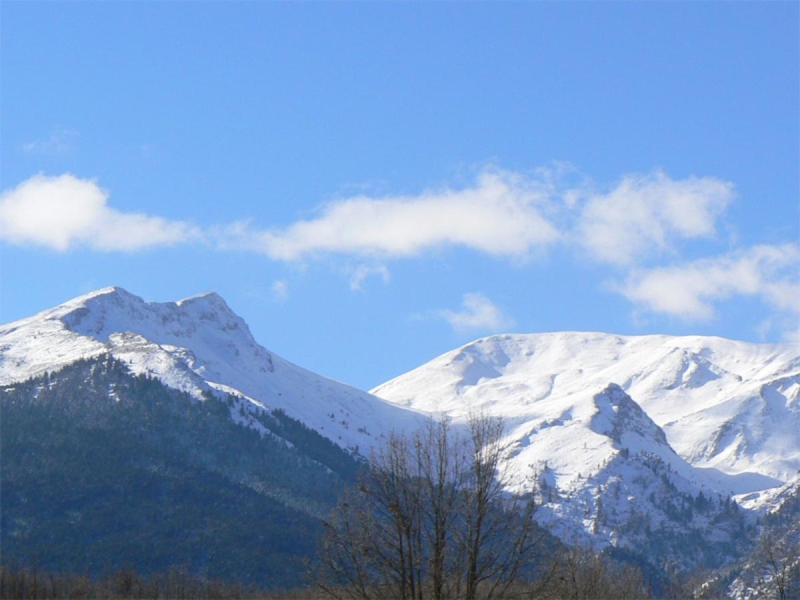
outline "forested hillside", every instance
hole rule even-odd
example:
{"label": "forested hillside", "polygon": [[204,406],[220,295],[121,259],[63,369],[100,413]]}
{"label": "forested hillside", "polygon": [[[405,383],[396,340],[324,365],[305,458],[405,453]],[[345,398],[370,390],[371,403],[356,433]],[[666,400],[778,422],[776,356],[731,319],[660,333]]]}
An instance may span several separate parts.
{"label": "forested hillside", "polygon": [[241,399],[208,397],[202,402],[146,376],[132,376],[125,365],[109,357],[81,361],[58,372],[0,389],[2,404],[0,438],[2,457],[2,519],[0,531],[3,563],[33,565],[47,570],[97,573],[126,566],[144,575],[179,566],[194,574],[271,586],[293,586],[303,582],[302,560],[312,555],[321,529],[320,519],[334,504],[341,489],[353,481],[359,465],[349,454],[283,413],[256,412],[265,433],[238,423],[230,417],[239,411]]}

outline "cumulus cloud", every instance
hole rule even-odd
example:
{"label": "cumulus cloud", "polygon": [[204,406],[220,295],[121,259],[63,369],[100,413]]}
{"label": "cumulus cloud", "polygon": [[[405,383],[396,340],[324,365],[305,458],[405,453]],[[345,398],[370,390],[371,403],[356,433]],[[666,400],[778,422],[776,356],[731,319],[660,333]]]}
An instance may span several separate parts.
{"label": "cumulus cloud", "polygon": [[436,316],[445,320],[457,331],[461,332],[480,331],[498,331],[513,327],[514,323],[513,319],[505,316],[501,310],[485,296],[478,292],[464,293],[461,309],[456,311],[445,309],[437,311]]}
{"label": "cumulus cloud", "polygon": [[650,252],[669,250],[676,240],[714,236],[717,221],[734,197],[733,184],[711,177],[691,177],[681,180],[673,180],[660,170],[650,175],[629,175],[623,178],[620,184],[608,194],[591,196],[580,211],[576,229],[578,241],[595,260],[623,266],[633,265]]}
{"label": "cumulus cloud", "polygon": [[362,285],[365,280],[370,277],[379,277],[384,283],[388,283],[391,277],[389,269],[385,265],[375,266],[360,265],[353,270],[350,279],[350,288],[354,291],[362,291]]}
{"label": "cumulus cloud", "polygon": [[447,188],[413,195],[376,197],[360,195],[326,204],[314,218],[299,220],[282,229],[254,230],[249,222],[241,222],[220,230],[220,244],[226,247],[243,247],[261,252],[276,260],[297,261],[334,254],[387,259],[417,256],[433,249],[456,245],[503,258],[525,259],[534,251],[562,241],[587,251],[594,261],[629,267],[652,255],[671,250],[679,240],[713,237],[718,221],[734,197],[733,184],[711,177],[691,177],[676,181],[661,171],[627,175],[607,194],[592,193],[588,185],[562,186],[563,169],[541,169],[531,176],[505,171],[483,170],[472,185],[461,189]]}
{"label": "cumulus cloud", "polygon": [[[369,260],[414,257],[444,247],[463,247],[497,257],[525,260],[536,250],[550,247],[557,242],[587,249],[594,260],[630,268],[653,251],[670,249],[676,240],[714,235],[717,221],[733,197],[732,185],[711,177],[674,180],[659,171],[649,175],[628,175],[608,194],[592,194],[586,185],[562,186],[563,168],[538,170],[531,176],[500,170],[483,170],[471,185],[457,189],[447,187],[414,195],[373,197],[364,194],[328,203],[313,218],[297,221],[283,228],[259,229],[247,220],[213,226],[203,231],[184,222],[115,210],[108,205],[108,193],[95,182],[68,174],[55,177],[37,175],[0,196],[0,236],[9,243],[39,244],[62,251],[81,245],[100,250],[132,250],[144,247],[187,242],[203,238],[221,250],[238,249],[263,253],[275,260],[295,262],[332,255],[347,255]],[[376,276],[388,281],[387,267],[362,267],[351,273],[351,288],[360,289],[365,278]]]}
{"label": "cumulus cloud", "polygon": [[559,231],[541,212],[547,198],[532,181],[517,174],[487,171],[480,174],[474,186],[459,190],[430,191],[414,196],[395,196],[376,198],[362,195],[327,204],[317,218],[299,221],[284,229],[255,232],[240,228],[227,233],[238,236],[240,243],[258,250],[277,260],[292,261],[327,254],[349,254],[363,256],[398,257],[416,256],[429,249],[446,246],[462,246],[497,256],[524,258],[533,248],[547,246],[560,238]]}
{"label": "cumulus cloud", "polygon": [[780,311],[800,315],[800,245],[791,243],[778,246],[762,245],[726,255],[698,260],[685,265],[650,269],[633,273],[619,290],[628,299],[645,307],[651,311],[693,320],[707,320],[714,317],[715,312],[713,303],[736,296],[749,296],[758,297]]}
{"label": "cumulus cloud", "polygon": [[131,251],[149,247],[177,244],[201,238],[200,230],[186,223],[142,214],[120,212],[108,206],[108,193],[93,180],[81,179],[69,174],[51,177],[39,174],[0,195],[0,240],[17,245],[38,245],[64,252],[77,245],[84,245],[100,251]]}

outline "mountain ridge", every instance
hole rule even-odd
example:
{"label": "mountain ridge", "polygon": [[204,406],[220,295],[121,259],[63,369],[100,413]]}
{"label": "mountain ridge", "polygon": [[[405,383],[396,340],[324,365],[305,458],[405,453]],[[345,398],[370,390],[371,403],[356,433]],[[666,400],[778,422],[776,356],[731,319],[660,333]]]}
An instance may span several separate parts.
{"label": "mountain ridge", "polygon": [[[770,487],[790,479],[800,467],[800,444],[795,433],[800,429],[800,350],[793,344],[758,344],[697,336],[676,337],[663,335],[636,336],[575,332],[501,335],[483,338],[436,357],[427,363],[371,390],[373,394],[406,407],[432,412],[441,411],[460,419],[475,409],[504,416],[510,423],[529,426],[558,419],[563,413],[577,414],[579,407],[589,405],[593,394],[614,382],[629,394],[665,433],[674,449],[695,467],[717,470],[745,481],[750,473],[766,477],[760,481]],[[736,492],[754,491],[742,485]]]}
{"label": "mountain ridge", "polygon": [[175,302],[149,303],[119,287],[104,287],[27,318],[0,327],[0,385],[29,378],[79,359],[110,353],[125,362],[134,374],[148,374],[199,398],[206,392],[239,394],[255,406],[283,409],[341,446],[366,450],[391,429],[406,430],[416,425],[420,416],[444,413],[458,420],[474,409],[504,417],[509,426],[509,446],[525,445],[523,438],[551,423],[582,422],[587,428],[593,416],[592,395],[616,383],[659,426],[677,453],[697,468],[740,479],[731,492],[748,493],[785,483],[800,469],[800,444],[795,433],[800,429],[800,352],[793,344],[755,344],[716,337],[651,335],[626,336],[596,332],[561,332],[488,336],[446,353],[365,393],[295,366],[256,343],[247,325],[216,292],[206,292]]}
{"label": "mountain ridge", "polygon": [[341,446],[365,453],[394,426],[411,428],[419,420],[416,415],[347,385],[318,375],[291,363],[264,348],[256,342],[244,320],[233,312],[218,294],[211,292],[174,302],[147,302],[119,287],[108,287],[79,297],[30,317],[0,327],[0,385],[10,384],[54,370],[78,360],[109,353],[126,363],[134,374],[147,374],[157,377],[169,386],[202,399],[204,392],[231,393],[247,399],[253,406],[284,410]]}
{"label": "mountain ridge", "polygon": [[[258,344],[246,324],[215,292],[204,293],[176,302],[150,303],[120,288],[110,286],[0,328],[0,385],[7,394],[16,395],[15,384],[50,374],[81,361],[107,358],[123,363],[132,377],[145,376],[203,403],[214,397],[226,419],[266,437],[274,436],[274,420],[283,413],[352,454],[364,457],[391,432],[410,433],[427,418],[445,414],[460,428],[474,413],[503,418],[502,473],[509,491],[528,491],[535,479],[540,500],[537,519],[564,540],[642,554],[655,566],[675,555],[684,557],[681,567],[720,566],[734,560],[751,538],[756,518],[777,507],[779,498],[796,497],[796,486],[788,484],[800,466],[800,352],[791,344],[757,344],[697,336],[625,336],[592,332],[492,335],[457,348],[368,392],[319,376],[287,361]],[[114,390],[99,391],[103,402],[114,399]]]}

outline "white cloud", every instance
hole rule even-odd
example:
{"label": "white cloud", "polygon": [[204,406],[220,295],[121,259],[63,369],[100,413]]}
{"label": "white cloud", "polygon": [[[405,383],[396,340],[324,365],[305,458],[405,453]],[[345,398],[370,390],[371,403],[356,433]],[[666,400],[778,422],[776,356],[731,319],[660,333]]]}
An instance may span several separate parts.
{"label": "white cloud", "polygon": [[80,179],[70,174],[51,177],[39,174],[4,192],[0,198],[0,239],[15,245],[38,245],[64,252],[76,245],[85,245],[100,251],[129,251],[156,246],[170,245],[198,239],[201,235],[198,229],[186,223],[135,213],[124,213],[108,207],[108,193],[99,187],[94,180]]}
{"label": "white cloud", "polygon": [[673,242],[679,239],[708,237],[714,235],[717,220],[734,197],[733,184],[710,177],[693,177],[675,181],[659,170],[651,175],[627,175],[610,194],[592,196],[586,203],[579,216],[576,231],[578,241],[590,254],[593,259],[619,265],[630,265],[640,261],[649,253],[671,249]]}
{"label": "white cloud", "polygon": [[588,251],[593,260],[624,266],[636,264],[653,254],[672,250],[676,241],[714,236],[718,220],[734,197],[733,184],[712,177],[672,179],[663,172],[627,175],[607,194],[592,193],[589,185],[581,181],[571,186],[561,185],[572,170],[563,166],[553,169],[540,169],[532,176],[500,170],[483,170],[472,185],[461,189],[447,188],[413,195],[375,197],[364,194],[325,204],[315,218],[300,220],[282,229],[256,230],[247,221],[217,230],[221,247],[242,247],[264,253],[275,260],[294,261],[334,254],[387,258],[410,257],[445,246],[460,246],[495,256],[525,260],[534,251],[563,240]]}
{"label": "white cloud", "polygon": [[778,310],[796,315],[800,314],[800,244],[786,244],[779,246],[761,245],[743,251],[717,257],[701,259],[685,265],[657,268],[633,273],[619,290],[627,299],[642,305],[651,311],[693,320],[707,320],[715,317],[714,302],[737,296],[750,296],[759,297]]}
{"label": "white cloud", "polygon": [[271,294],[274,301],[281,303],[287,301],[289,298],[289,285],[288,281],[284,280],[277,280],[272,283],[271,289]]}
{"label": "white cloud", "polygon": [[68,154],[73,151],[76,142],[78,137],[78,132],[71,129],[60,128],[52,132],[48,138],[41,140],[36,140],[23,144],[22,148],[26,153],[51,156]]}
{"label": "white cloud", "polygon": [[474,186],[459,190],[428,191],[419,195],[376,198],[361,195],[328,204],[317,218],[297,222],[282,230],[252,231],[240,228],[228,230],[228,234],[239,237],[238,244],[258,250],[277,260],[294,261],[308,257],[335,253],[365,256],[400,257],[414,256],[430,249],[445,246],[462,246],[498,256],[524,258],[536,247],[548,246],[560,238],[559,231],[540,213],[548,197],[537,188],[537,183],[517,174],[485,171],[478,177]]}
{"label": "white cloud", "polygon": [[[583,181],[569,188],[561,184],[570,170],[563,166],[553,169],[540,169],[531,176],[500,170],[483,170],[471,186],[428,191],[415,195],[375,197],[360,195],[327,204],[314,219],[300,220],[282,229],[257,230],[249,220],[214,226],[203,232],[187,223],[147,215],[121,212],[108,206],[108,194],[93,181],[67,174],[53,178],[39,174],[0,196],[0,235],[8,242],[38,244],[64,251],[79,244],[100,250],[126,250],[205,239],[221,250],[238,249],[263,253],[275,260],[294,262],[337,254],[385,259],[417,256],[444,247],[460,246],[493,256],[524,260],[534,252],[560,241],[588,249],[595,260],[632,267],[654,250],[668,250],[677,239],[713,235],[718,218],[733,197],[731,184],[712,178],[671,179],[663,173],[626,176],[616,188],[606,195],[593,194]],[[350,286],[358,290],[367,277],[377,276],[388,281],[387,267],[360,267],[351,274]]]}
{"label": "white cloud", "polygon": [[380,277],[384,283],[388,283],[391,277],[389,269],[383,265],[372,267],[365,265],[361,265],[356,268],[353,271],[350,278],[350,288],[354,291],[361,291],[364,280],[370,277]]}
{"label": "white cloud", "polygon": [[[69,174],[58,176],[37,175],[0,194],[0,239],[8,244],[37,245],[63,252],[81,246],[101,251],[130,251],[145,248],[208,240],[217,250],[242,249],[264,253],[273,260],[296,261],[346,253],[367,262],[346,272],[351,290],[361,290],[369,278],[390,282],[390,266],[373,260],[417,256],[442,247],[459,246],[497,257],[524,259],[536,250],[560,242],[588,250],[596,261],[626,267],[628,278],[614,289],[646,311],[697,320],[713,319],[717,303],[733,297],[754,297],[776,309],[775,324],[800,316],[800,245],[762,246],[687,263],[648,269],[641,266],[649,254],[673,250],[678,240],[713,236],[720,216],[733,198],[733,185],[711,177],[672,180],[663,173],[627,176],[607,195],[592,194],[588,185],[560,186],[558,172],[537,173],[533,177],[507,172],[483,171],[471,187],[430,191],[413,196],[353,197],[327,205],[316,218],[299,221],[283,229],[255,231],[251,222],[241,221],[202,230],[187,223],[143,214],[123,212],[109,206],[109,194],[94,181]],[[514,324],[493,303],[480,293],[465,294],[461,310],[440,310],[432,314],[460,330],[501,330]],[[280,303],[289,298],[289,283],[283,280],[273,282],[270,295]]]}
{"label": "white cloud", "polygon": [[473,292],[464,294],[461,309],[457,311],[447,309],[436,311],[437,316],[444,319],[457,331],[464,332],[476,330],[497,331],[513,327],[515,322],[508,317],[484,295],[478,292]]}

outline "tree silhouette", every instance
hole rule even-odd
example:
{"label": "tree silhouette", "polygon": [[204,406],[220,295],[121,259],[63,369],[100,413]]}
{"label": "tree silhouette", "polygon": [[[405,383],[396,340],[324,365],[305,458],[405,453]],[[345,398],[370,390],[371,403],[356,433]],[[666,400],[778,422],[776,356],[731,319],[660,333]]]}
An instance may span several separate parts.
{"label": "tree silhouette", "polygon": [[482,415],[470,417],[465,427],[457,427],[447,418],[432,420],[411,436],[391,435],[384,446],[374,454],[371,469],[330,515],[315,576],[321,588],[334,597],[364,598],[435,599],[459,597],[467,599],[500,597],[516,582],[531,576],[536,554],[544,535],[533,522],[535,507],[533,490],[523,495],[509,493],[500,465],[503,421]]}

